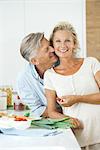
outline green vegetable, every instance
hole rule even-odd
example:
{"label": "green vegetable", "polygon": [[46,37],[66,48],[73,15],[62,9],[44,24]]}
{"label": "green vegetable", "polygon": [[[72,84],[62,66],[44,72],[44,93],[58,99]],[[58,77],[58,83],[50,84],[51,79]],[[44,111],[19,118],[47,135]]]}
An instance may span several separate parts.
{"label": "green vegetable", "polygon": [[26,112],[24,115],[25,117],[29,117],[30,116],[30,112]]}

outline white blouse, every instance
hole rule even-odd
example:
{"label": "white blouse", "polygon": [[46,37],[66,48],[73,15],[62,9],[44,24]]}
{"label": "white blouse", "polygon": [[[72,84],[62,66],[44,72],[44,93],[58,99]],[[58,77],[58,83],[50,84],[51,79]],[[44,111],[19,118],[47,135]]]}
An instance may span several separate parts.
{"label": "white blouse", "polygon": [[[49,69],[45,72],[44,79],[44,86],[47,90],[48,89],[56,91],[58,97],[64,96],[67,95],[84,95],[89,94],[96,93],[100,92],[100,90],[94,78],[94,74],[95,75],[97,71],[100,71],[100,65],[99,61],[95,58],[91,57],[86,57],[88,58],[85,58],[83,63],[79,70],[75,73],[72,75],[67,75],[67,76],[56,73],[53,69]],[[100,105],[91,104],[85,103],[77,103],[69,107],[63,107],[63,113],[73,117],[77,118],[83,122],[84,128],[85,129],[77,130],[76,129],[75,134],[78,141],[81,147],[84,146],[90,145],[91,144],[100,143]]]}

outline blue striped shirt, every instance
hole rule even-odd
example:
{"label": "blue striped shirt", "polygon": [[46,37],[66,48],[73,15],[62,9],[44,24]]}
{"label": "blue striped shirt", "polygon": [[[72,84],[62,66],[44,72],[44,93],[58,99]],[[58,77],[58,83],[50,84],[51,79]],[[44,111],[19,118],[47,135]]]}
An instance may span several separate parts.
{"label": "blue striped shirt", "polygon": [[47,105],[47,101],[45,96],[44,94],[44,90],[43,79],[41,79],[35,68],[35,66],[31,64],[28,64],[25,68],[19,75],[17,81],[17,90],[18,94],[25,104],[28,105],[28,106],[31,110],[35,116],[41,116],[45,110]]}

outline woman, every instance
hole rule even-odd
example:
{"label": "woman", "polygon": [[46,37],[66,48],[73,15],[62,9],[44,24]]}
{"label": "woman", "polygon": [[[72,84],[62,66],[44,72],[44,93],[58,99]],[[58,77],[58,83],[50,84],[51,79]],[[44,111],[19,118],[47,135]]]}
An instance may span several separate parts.
{"label": "woman", "polygon": [[[53,47],[54,47],[56,55],[59,57],[60,65],[46,71],[44,78],[45,91],[48,102],[48,111],[49,117],[54,118],[62,118],[66,116],[67,115],[77,118],[82,121],[84,128],[85,129],[79,130],[75,130],[75,134],[78,141],[82,149],[100,150],[100,126],[99,128],[100,122],[100,116],[99,118],[100,112],[100,65],[99,61],[95,58],[91,57],[83,58],[77,58],[75,57],[75,53],[79,47],[78,42],[77,35],[72,25],[68,23],[59,23],[54,29],[51,35],[50,42]],[[55,106],[56,101],[62,106],[63,110],[63,114],[58,113]],[[57,99],[55,98],[58,97]]]}

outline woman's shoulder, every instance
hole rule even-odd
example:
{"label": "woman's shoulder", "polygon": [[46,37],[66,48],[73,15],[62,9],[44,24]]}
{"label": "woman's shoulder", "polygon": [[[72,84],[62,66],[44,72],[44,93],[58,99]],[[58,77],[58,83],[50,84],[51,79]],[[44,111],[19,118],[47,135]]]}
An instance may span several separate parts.
{"label": "woman's shoulder", "polygon": [[99,60],[95,57],[89,56],[91,57],[88,57],[84,58],[84,59],[92,61],[97,61]]}
{"label": "woman's shoulder", "polygon": [[46,70],[44,74],[47,74],[45,75],[49,74],[53,73],[53,71],[54,73],[53,68],[50,68]]}
{"label": "woman's shoulder", "polygon": [[94,57],[88,57],[84,58],[85,61],[89,63],[93,63],[91,64],[96,63],[100,63],[98,59]]}

